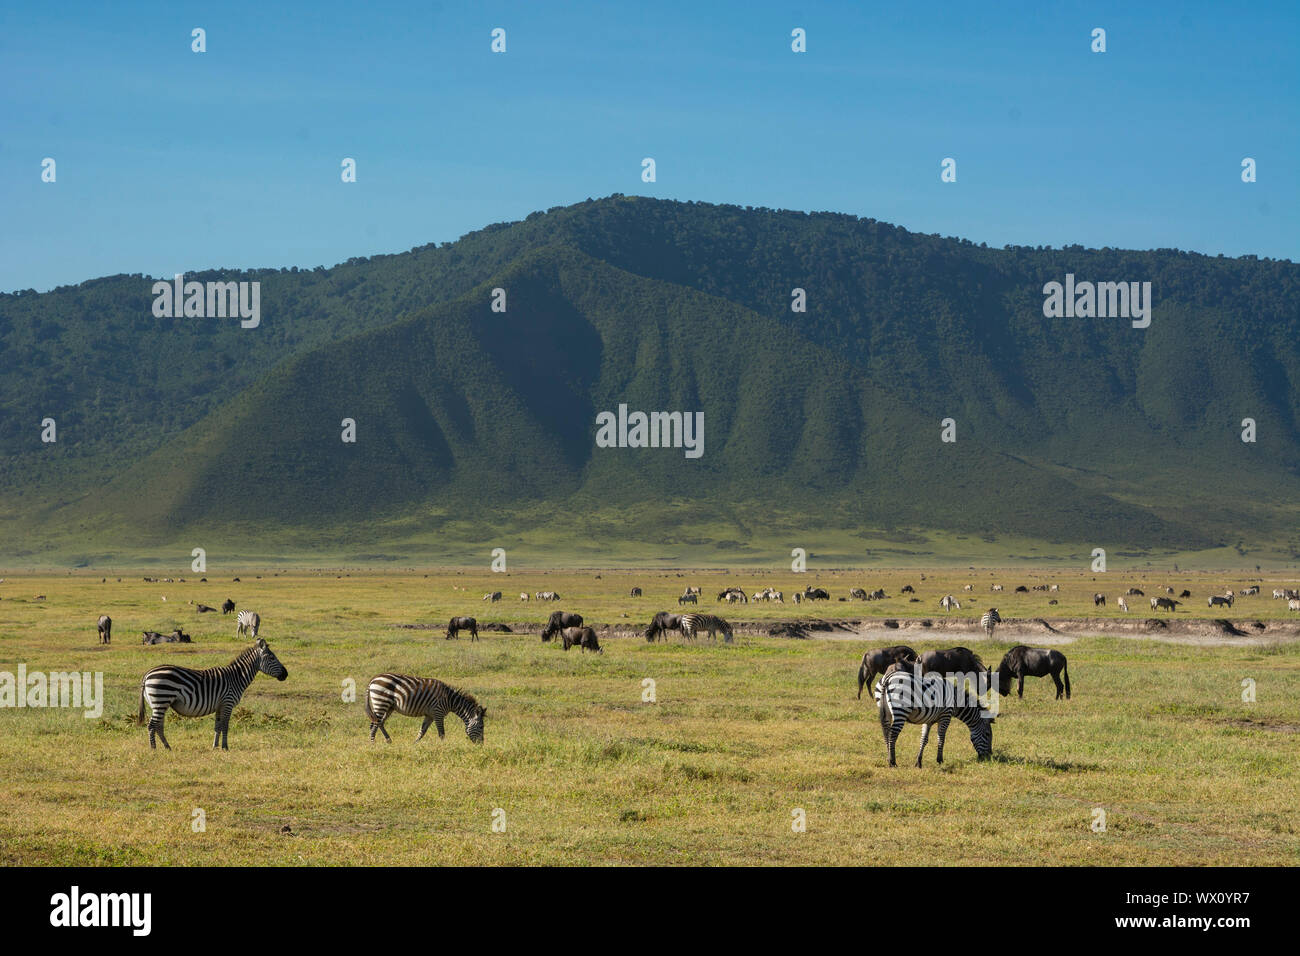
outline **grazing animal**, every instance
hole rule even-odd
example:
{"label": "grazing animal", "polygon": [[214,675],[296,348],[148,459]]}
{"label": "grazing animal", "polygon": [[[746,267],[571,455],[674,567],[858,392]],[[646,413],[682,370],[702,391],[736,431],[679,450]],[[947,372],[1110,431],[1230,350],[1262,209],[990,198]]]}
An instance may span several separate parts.
{"label": "grazing animal", "polygon": [[229,613],[235,609],[236,605],[232,600],[228,599],[221,604],[221,608],[223,615]]}
{"label": "grazing animal", "polygon": [[994,631],[996,625],[1002,621],[997,608],[990,608],[981,617],[981,626],[984,630],[988,639],[992,639]]}
{"label": "grazing animal", "polygon": [[364,709],[370,721],[369,737],[373,743],[377,730],[382,732],[386,741],[392,742],[384,724],[391,713],[424,719],[416,741],[422,740],[432,722],[436,726],[439,738],[444,738],[444,719],[448,713],[454,713],[464,721],[467,735],[474,744],[483,744],[486,708],[478,703],[475,698],[436,679],[382,673],[369,682]]}
{"label": "grazing animal", "polygon": [[1300,611],[1300,599],[1288,599],[1288,611]]}
{"label": "grazing animal", "polygon": [[666,638],[666,632],[672,630],[680,631],[680,616],[666,612],[658,612],[645,632],[646,642],[653,642],[662,637]]}
{"label": "grazing animal", "polygon": [[698,599],[696,594],[688,592],[680,596],[678,599],[679,606],[687,603],[698,604]]}
{"label": "grazing animal", "polygon": [[489,592],[483,596],[483,601],[489,601],[493,603],[500,601],[502,598],[502,591]]}
{"label": "grazing animal", "polygon": [[531,598],[527,592],[521,592],[519,597],[521,601],[527,602]]}
{"label": "grazing animal", "polygon": [[861,588],[852,588],[849,595],[850,599],[859,600],[867,600],[868,598],[867,592]]}
{"label": "grazing animal", "polygon": [[227,740],[230,715],[259,671],[284,682],[289,672],[261,638],[226,665],[199,670],[169,664],[156,667],[147,672],[142,679],[137,724],[144,724],[146,704],[151,709],[151,716],[148,724],[150,747],[156,749],[155,736],[170,750],[163,730],[166,712],[171,709],[182,716],[197,717],[215,713],[214,748],[228,749]]}
{"label": "grazing animal", "polygon": [[551,614],[547,625],[541,633],[542,642],[549,642],[554,636],[566,628],[583,626],[583,618],[579,614],[556,611]]}
{"label": "grazing animal", "polygon": [[643,595],[642,588],[638,587],[633,587],[630,591],[630,597],[640,597]]}
{"label": "grazing animal", "polygon": [[1126,593],[1127,596],[1145,596],[1144,592],[1137,588],[1130,588]]}
{"label": "grazing animal", "polygon": [[952,595],[945,595],[939,602],[946,612],[947,612],[954,608],[958,609],[962,608],[960,604]]}
{"label": "grazing animal", "polygon": [[806,586],[804,593],[804,597],[808,600],[830,600],[830,594],[826,589],[812,586]]}
{"label": "grazing animal", "polygon": [[1117,597],[1117,603],[1121,610],[1127,613],[1129,610],[1127,603],[1124,596]]}
{"label": "grazing animal", "polygon": [[589,626],[564,628],[560,633],[565,652],[572,646],[579,645],[583,651],[589,650],[603,654],[603,650],[599,645],[595,630]]}
{"label": "grazing animal", "polygon": [[1093,594],[1094,606],[1104,606],[1106,602],[1105,595],[1100,593]]}
{"label": "grazing animal", "polygon": [[1225,606],[1232,607],[1234,600],[1231,596],[1221,596],[1213,595],[1208,598],[1207,607],[1212,608],[1216,606]]}
{"label": "grazing animal", "polygon": [[1167,585],[1164,589],[1169,596],[1173,596],[1175,593],[1175,589]]}
{"label": "grazing animal", "polygon": [[255,612],[248,610],[240,610],[237,615],[237,637],[241,636],[247,633],[253,638],[257,638],[260,625],[260,616]]}
{"label": "grazing animal", "polygon": [[917,654],[912,648],[902,645],[896,645],[864,653],[858,673],[858,699],[861,699],[863,687],[868,685],[877,673],[883,674],[892,665],[898,663],[914,663],[917,659]]}
{"label": "grazing animal", "polygon": [[1059,592],[1060,588],[1058,584],[1051,584],[1048,589],[1051,592]]}
{"label": "grazing animal", "polygon": [[1191,597],[1191,592],[1185,588],[1179,595],[1180,598],[1186,599]]}
{"label": "grazing animal", "polygon": [[729,587],[718,593],[717,601],[725,601],[729,603],[741,602],[742,603],[748,603],[748,597],[744,591],[737,587]]}
{"label": "grazing animal", "polygon": [[906,585],[901,589],[901,593],[908,593],[910,594],[915,593],[914,588],[910,585]]}
{"label": "grazing animal", "polygon": [[783,592],[776,590],[771,590],[769,596],[769,600],[784,604],[784,599]]}
{"label": "grazing animal", "polygon": [[733,632],[731,626],[722,618],[712,615],[689,613],[680,616],[680,627],[684,637],[690,640],[694,640],[697,633],[704,632],[708,633],[711,641],[716,640],[715,633],[723,633],[725,642],[731,643],[733,639]]}
{"label": "grazing animal", "polygon": [[1059,601],[1055,599],[1052,599],[1047,603],[1051,606],[1055,606],[1059,604]]}
{"label": "grazing animal", "polygon": [[1261,590],[1259,586],[1252,586],[1242,589],[1241,596],[1251,596],[1258,595]]}
{"label": "grazing animal", "polygon": [[886,591],[882,588],[871,593],[869,599],[874,600],[883,600],[887,598]]}
{"label": "grazing animal", "polygon": [[192,643],[190,635],[185,634],[178,628],[169,635],[165,635],[158,632],[147,631],[143,632],[142,644],[147,645],[152,645],[168,643]]}
{"label": "grazing animal", "polygon": [[877,685],[876,696],[881,726],[887,749],[890,767],[896,767],[895,752],[896,742],[905,723],[921,724],[921,741],[915,765],[920,769],[931,726],[938,725],[937,763],[943,763],[943,749],[949,722],[955,717],[968,725],[972,744],[980,760],[992,756],[993,718],[984,716],[978,703],[965,704],[963,692],[937,674],[918,676],[914,670],[904,665],[893,665]]}
{"label": "grazing animal", "polygon": [[795,591],[792,595],[794,603],[798,604],[802,603],[803,599],[803,593]]}
{"label": "grazing animal", "polygon": [[1152,610],[1164,609],[1172,612],[1176,612],[1176,606],[1182,602],[1170,598],[1162,597],[1153,597],[1151,600],[1151,606]]}
{"label": "grazing animal", "polygon": [[991,586],[991,591],[999,592],[1004,590],[1003,586],[999,584],[995,584]]}
{"label": "grazing animal", "polygon": [[97,625],[97,630],[99,643],[106,644],[111,644],[111,634],[112,622],[110,617],[106,615],[101,615],[98,620]]}
{"label": "grazing animal", "polygon": [[1022,585],[1015,588],[1015,593],[1028,593],[1028,588]]}
{"label": "grazing animal", "polygon": [[468,630],[471,635],[471,641],[478,641],[478,631],[476,618],[468,616],[451,617],[448,625],[445,639],[459,638],[459,632],[462,630]]}
{"label": "grazing animal", "polygon": [[928,651],[920,655],[919,662],[922,673],[938,672],[944,674],[968,674],[980,672],[988,673],[988,668],[977,654],[965,647],[954,647],[949,649]]}
{"label": "grazing animal", "polygon": [[204,613],[215,612],[217,609],[206,605],[200,604],[196,607],[197,613]]}
{"label": "grazing animal", "polygon": [[1274,588],[1272,592],[1273,599],[1281,599],[1285,597],[1284,591],[1282,589],[1278,589]]}
{"label": "grazing animal", "polygon": [[[1063,693],[1068,700],[1071,695],[1071,690],[1066,657],[1058,651],[1044,648],[1034,648],[1023,645],[1015,645],[1003,658],[998,669],[999,692],[1003,696],[1009,695],[1012,678],[1018,680],[1017,695],[1023,699],[1024,677],[1042,677],[1050,674],[1056,686],[1056,700],[1061,699]],[[1064,676],[1063,684],[1058,674]]]}

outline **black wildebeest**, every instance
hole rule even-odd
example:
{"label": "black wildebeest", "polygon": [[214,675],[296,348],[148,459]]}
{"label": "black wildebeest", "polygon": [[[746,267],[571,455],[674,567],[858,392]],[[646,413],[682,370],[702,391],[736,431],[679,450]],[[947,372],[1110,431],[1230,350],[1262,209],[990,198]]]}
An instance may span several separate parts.
{"label": "black wildebeest", "polygon": [[[1017,695],[1023,699],[1024,677],[1041,677],[1050,675],[1056,686],[1056,699],[1061,699],[1063,693],[1067,700],[1071,695],[1071,690],[1066,657],[1058,651],[1044,648],[1035,648],[1024,645],[1015,645],[1003,658],[998,669],[999,692],[1003,697],[1010,693],[1012,679],[1018,680]],[[1063,684],[1060,675],[1064,676]]]}
{"label": "black wildebeest", "polygon": [[98,618],[97,627],[99,642],[105,644],[111,644],[111,632],[112,622],[110,616],[103,615]]}
{"label": "black wildebeest", "polygon": [[947,649],[927,651],[919,657],[922,673],[937,672],[944,674],[985,672],[989,670],[977,654],[965,647],[955,647]]}
{"label": "black wildebeest", "polygon": [[646,642],[654,642],[661,637],[667,639],[666,632],[673,630],[680,631],[680,615],[672,614],[668,612],[658,612],[645,632]]}
{"label": "black wildebeest", "polygon": [[471,634],[471,641],[478,640],[477,620],[473,617],[465,616],[463,617],[454,617],[449,620],[445,639],[459,638],[459,630],[468,630]]}
{"label": "black wildebeest", "polygon": [[917,654],[912,648],[902,645],[896,645],[868,652],[863,655],[858,674],[858,699],[861,698],[863,687],[868,684],[877,673],[883,674],[892,664],[916,662]]}
{"label": "black wildebeest", "polygon": [[901,590],[901,593],[915,593],[913,586],[909,585],[905,585]]}
{"label": "black wildebeest", "polygon": [[235,609],[236,605],[233,600],[227,599],[221,606],[222,613],[227,614],[231,612]]}
{"label": "black wildebeest", "polygon": [[633,587],[630,591],[630,597],[641,597],[643,593],[641,587]]}
{"label": "black wildebeest", "polygon": [[580,614],[556,611],[551,614],[547,625],[541,633],[542,642],[549,642],[553,637],[564,629],[583,626],[583,618]]}
{"label": "black wildebeest", "polygon": [[571,646],[578,645],[584,651],[589,650],[599,653],[603,653],[603,649],[599,645],[595,630],[590,627],[565,627],[560,633],[563,644],[563,648],[566,652]]}
{"label": "black wildebeest", "polygon": [[819,587],[807,586],[803,593],[806,600],[829,600],[830,596],[827,590]]}
{"label": "black wildebeest", "polygon": [[1028,593],[1029,589],[1025,586],[1022,585],[1015,588],[1015,593]]}
{"label": "black wildebeest", "polygon": [[1186,599],[1191,597],[1191,592],[1185,588],[1179,595],[1180,598]]}
{"label": "black wildebeest", "polygon": [[1126,596],[1145,596],[1144,592],[1140,589],[1136,588],[1131,588],[1126,592]]}
{"label": "black wildebeest", "polygon": [[197,613],[205,613],[214,612],[217,610],[215,608],[202,604],[196,606]]}

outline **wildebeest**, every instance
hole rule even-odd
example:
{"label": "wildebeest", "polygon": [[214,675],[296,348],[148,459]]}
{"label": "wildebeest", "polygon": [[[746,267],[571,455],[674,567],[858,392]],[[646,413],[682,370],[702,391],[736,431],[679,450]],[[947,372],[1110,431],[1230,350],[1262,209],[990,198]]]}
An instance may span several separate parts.
{"label": "wildebeest", "polygon": [[485,593],[482,599],[484,601],[489,601],[493,603],[500,601],[502,598],[502,592],[500,591]]}
{"label": "wildebeest", "polygon": [[1231,607],[1233,604],[1233,597],[1212,595],[1208,598],[1207,607],[1212,608],[1216,606],[1226,606]]}
{"label": "wildebeest", "polygon": [[[1024,677],[1040,677],[1050,675],[1056,686],[1056,699],[1061,699],[1063,692],[1067,700],[1071,695],[1071,690],[1066,657],[1058,651],[1044,648],[1034,648],[1024,645],[1016,645],[1004,656],[998,669],[999,692],[1003,696],[1009,695],[1012,678],[1018,680],[1017,695],[1023,699]],[[1058,675],[1064,675],[1064,684]]]}
{"label": "wildebeest", "polygon": [[698,604],[697,594],[687,592],[680,596],[679,595],[678,602],[680,606],[686,603]]}
{"label": "wildebeest", "polygon": [[563,648],[566,652],[571,646],[578,645],[584,651],[588,650],[603,654],[603,649],[599,645],[595,630],[588,626],[582,627],[566,627],[560,633],[563,644]]}
{"label": "wildebeest", "polygon": [[804,597],[808,600],[830,600],[830,593],[825,589],[819,587],[807,586],[804,591]]}
{"label": "wildebeest", "polygon": [[547,626],[541,632],[541,638],[543,642],[549,642],[554,635],[567,628],[574,628],[583,626],[583,619],[580,614],[557,611],[551,613]]}
{"label": "wildebeest", "polygon": [[1129,589],[1126,593],[1127,596],[1145,596],[1144,592],[1139,589],[1134,587]]}
{"label": "wildebeest", "polygon": [[236,606],[235,601],[228,599],[221,605],[222,614],[227,614],[234,610]]}
{"label": "wildebeest", "polygon": [[662,637],[666,640],[666,632],[672,630],[680,631],[680,616],[669,612],[658,612],[645,632],[646,642],[653,642]]}
{"label": "wildebeest", "polygon": [[917,654],[912,648],[902,645],[895,645],[864,653],[861,662],[858,675],[858,699],[860,699],[864,686],[868,685],[877,672],[882,674],[894,663],[909,663],[917,661]]}
{"label": "wildebeest", "polygon": [[977,654],[965,647],[955,647],[947,649],[927,651],[919,657],[922,673],[937,672],[945,674],[965,674],[989,670]]}
{"label": "wildebeest", "polygon": [[1104,606],[1106,602],[1105,595],[1100,593],[1093,594],[1094,606]]}
{"label": "wildebeest", "polygon": [[468,630],[471,634],[471,641],[478,640],[477,620],[471,616],[460,616],[450,618],[446,633],[445,639],[459,638],[459,632],[462,630]]}
{"label": "wildebeest", "polygon": [[1180,598],[1186,599],[1191,597],[1191,592],[1185,588],[1179,595]]}
{"label": "wildebeest", "polygon": [[910,585],[906,585],[901,589],[901,593],[915,593],[914,588]]}
{"label": "wildebeest", "polygon": [[217,609],[203,604],[200,604],[196,606],[197,613],[204,613],[215,612]]}
{"label": "wildebeest", "polygon": [[1150,600],[1152,610],[1164,609],[1172,612],[1176,612],[1176,606],[1182,602],[1170,598],[1162,597],[1153,597]]}
{"label": "wildebeest", "polygon": [[1028,593],[1028,588],[1022,585],[1016,587],[1015,590],[1016,593]]}
{"label": "wildebeest", "polygon": [[643,593],[642,588],[638,587],[633,587],[630,591],[630,597],[641,597]]}
{"label": "wildebeest", "polygon": [[165,643],[192,643],[191,637],[177,628],[171,635],[165,635],[157,632],[147,631],[143,632],[143,637],[142,644],[147,645],[153,645]]}
{"label": "wildebeest", "polygon": [[98,620],[97,627],[99,642],[103,644],[111,644],[111,632],[112,622],[110,617],[106,615],[101,615]]}

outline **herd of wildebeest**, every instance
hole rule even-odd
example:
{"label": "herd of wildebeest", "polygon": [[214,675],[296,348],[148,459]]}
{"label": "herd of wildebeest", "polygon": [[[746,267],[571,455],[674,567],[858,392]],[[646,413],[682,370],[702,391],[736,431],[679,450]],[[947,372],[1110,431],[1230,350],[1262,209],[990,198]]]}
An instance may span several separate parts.
{"label": "herd of wildebeest", "polygon": [[[1058,650],[1017,645],[1010,649],[995,670],[967,647],[954,647],[921,652],[902,644],[866,651],[858,665],[858,696],[879,675],[873,690],[892,767],[894,763],[894,743],[904,722],[920,724],[922,754],[932,726],[939,728],[938,760],[942,761],[943,741],[950,719],[956,718],[970,725],[972,742],[980,759],[991,756],[993,715],[977,700],[1009,695],[1012,683],[1017,683],[1017,697],[1023,697],[1025,677],[1052,677],[1058,700],[1072,696],[1067,661]],[[259,634],[261,616],[247,609],[237,612],[236,635],[248,635],[256,642],[229,664],[200,671],[169,664],[154,668],[142,678],[139,720],[143,723],[147,704],[154,712],[149,724],[151,746],[156,732],[166,745],[162,724],[168,708],[188,717],[216,713],[217,734],[223,748],[231,711],[258,672],[285,679],[288,673]],[[471,696],[436,679],[384,674],[372,679],[364,702],[373,738],[391,712],[424,718],[421,737],[433,721],[442,737],[444,715],[454,712],[463,719],[471,741],[482,743],[485,709]],[[713,641],[718,632],[731,644],[734,628],[716,614],[658,612],[643,633],[647,641],[663,640],[674,630],[687,642],[706,632]],[[540,632],[542,642],[604,654],[597,632],[579,614],[556,609]],[[751,594],[736,586],[718,591],[715,603],[741,604],[753,601],[785,602],[783,592],[767,586]],[[450,618],[444,637],[451,641],[467,631],[472,642],[479,639],[479,621],[464,614]],[[1151,609],[1173,612],[1192,594],[1166,587],[1150,599]],[[1253,585],[1207,597],[1208,607],[1233,606],[1237,598],[1259,596],[1262,587]],[[176,627],[171,634],[143,630],[143,644],[191,643],[191,637]],[[796,603],[832,600],[827,588],[811,586],[791,594]],[[839,601],[888,599],[884,589],[853,588]],[[1272,598],[1286,600],[1290,611],[1300,611],[1300,589],[1276,588]],[[100,644],[111,644],[113,621],[105,614],[96,623]],[[996,608],[988,608],[979,619],[988,638],[1001,619]],[[235,613],[236,603],[228,598],[218,607],[196,604],[195,613]],[[703,591],[692,585],[679,596],[678,605],[699,605]],[[560,601],[557,591],[520,592],[520,600]],[[1134,586],[1115,600],[1120,609],[1129,611],[1127,598],[1147,596]],[[962,606],[947,593],[937,602],[947,612]],[[1032,591],[1058,592],[1058,584],[1038,584]],[[500,591],[485,593],[482,600],[495,603],[503,599]],[[919,604],[914,586],[906,585],[900,591]],[[1094,606],[1105,606],[1106,595],[1095,593]],[[643,588],[633,587],[629,596],[643,597]],[[1021,584],[1013,591],[1027,593],[1032,589]],[[973,697],[965,697],[967,684],[974,686]],[[1004,585],[992,584],[991,592],[1005,591]]]}

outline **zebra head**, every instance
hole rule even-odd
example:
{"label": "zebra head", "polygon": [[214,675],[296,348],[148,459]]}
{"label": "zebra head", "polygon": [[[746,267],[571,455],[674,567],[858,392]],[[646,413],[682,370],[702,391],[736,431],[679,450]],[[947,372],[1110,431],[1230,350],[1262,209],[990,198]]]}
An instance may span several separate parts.
{"label": "zebra head", "polygon": [[255,645],[257,669],[261,672],[273,677],[279,681],[287,680],[287,670],[272,651],[264,639],[258,638]]}
{"label": "zebra head", "polygon": [[486,710],[484,706],[479,705],[475,707],[469,720],[466,721],[466,731],[467,735],[471,741],[477,744],[482,744],[484,739],[484,726]]}
{"label": "zebra head", "polygon": [[970,738],[978,759],[982,761],[991,758],[992,754],[994,718],[990,717],[977,716],[970,724]]}

